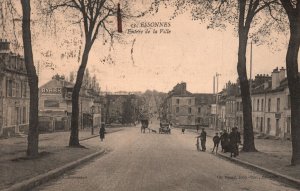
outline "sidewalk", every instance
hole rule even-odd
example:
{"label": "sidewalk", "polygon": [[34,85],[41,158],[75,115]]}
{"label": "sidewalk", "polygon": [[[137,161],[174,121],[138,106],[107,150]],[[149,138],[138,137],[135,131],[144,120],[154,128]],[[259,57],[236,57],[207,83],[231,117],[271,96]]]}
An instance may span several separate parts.
{"label": "sidewalk", "polygon": [[[97,145],[88,145],[85,140],[93,137],[98,136],[99,129],[94,129],[94,134],[96,135],[91,135],[91,131],[80,131],[79,134],[80,143],[88,148],[71,148],[67,147],[69,139],[70,132],[58,132],[46,134],[41,134],[39,137],[39,152],[42,154],[39,158],[31,160],[24,158],[26,153],[27,145],[27,137],[19,138],[0,139],[0,167],[1,171],[0,176],[0,190],[12,186],[12,185],[50,171],[59,167],[60,167],[84,157],[100,151],[102,148]],[[108,128],[105,130],[109,133],[115,132],[121,130],[121,128]]]}
{"label": "sidewalk", "polygon": [[[256,149],[260,152],[250,152],[252,153],[241,152],[237,159],[242,162],[253,164],[254,166],[258,166],[292,178],[296,179],[300,181],[300,166],[289,166],[290,164],[292,149],[291,141],[286,140],[282,140],[262,139],[255,138],[255,143]],[[214,135],[215,131],[210,129],[206,129],[207,135],[209,137],[206,142],[212,142],[212,138]],[[230,153],[220,153],[222,156],[230,158]],[[196,130],[187,130],[196,134]],[[199,134],[201,131],[199,129]]]}

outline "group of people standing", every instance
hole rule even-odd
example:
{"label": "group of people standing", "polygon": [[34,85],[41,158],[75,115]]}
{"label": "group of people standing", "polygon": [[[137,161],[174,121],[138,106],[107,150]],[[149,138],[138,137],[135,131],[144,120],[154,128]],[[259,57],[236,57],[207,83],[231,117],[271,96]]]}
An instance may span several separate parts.
{"label": "group of people standing", "polygon": [[[238,147],[240,143],[241,145],[241,137],[240,133],[237,128],[238,127],[234,127],[230,133],[229,135],[226,130],[223,131],[219,137],[219,133],[216,133],[213,139],[214,146],[212,152],[218,152],[219,143],[221,142],[222,152],[227,153],[225,152],[230,152],[230,156],[233,157],[231,156],[235,157],[239,155],[239,151]],[[195,137],[197,138],[197,144],[196,142],[197,148],[197,149],[202,151],[206,151],[206,138],[207,134],[203,127],[202,130],[199,136]],[[199,138],[201,143],[201,149],[199,143],[199,142]]]}
{"label": "group of people standing", "polygon": [[[238,127],[233,127],[229,135],[225,129],[222,133],[221,131],[221,135],[219,138],[219,142],[221,142],[222,152],[227,153],[225,152],[230,152],[230,156],[233,157],[231,156],[235,157],[239,155],[239,151],[238,147],[240,143],[241,145],[241,137],[240,133],[237,128]],[[216,133],[216,135],[215,138],[217,135]]]}

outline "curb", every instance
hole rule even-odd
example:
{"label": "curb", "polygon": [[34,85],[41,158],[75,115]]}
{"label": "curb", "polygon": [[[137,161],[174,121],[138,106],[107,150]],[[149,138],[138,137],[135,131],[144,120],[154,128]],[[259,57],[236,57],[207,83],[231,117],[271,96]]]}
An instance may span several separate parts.
{"label": "curb", "polygon": [[100,135],[93,135],[93,136],[81,139],[78,141],[83,141],[91,139],[99,136]]}
{"label": "curb", "polygon": [[[83,141],[97,137],[99,137],[99,133],[98,135],[93,135],[93,136],[81,139],[78,141]],[[123,130],[121,129],[119,130],[118,130],[111,132],[106,133],[106,134],[110,134],[115,133]]]}
{"label": "curb", "polygon": [[64,173],[69,170],[73,169],[79,165],[91,160],[96,157],[101,155],[101,154],[105,153],[105,150],[101,150],[97,152],[77,160],[58,168],[52,170],[44,174],[41,174],[28,180],[23,181],[19,183],[17,183],[10,187],[3,190],[4,191],[20,191],[31,190],[31,189],[44,183],[47,182],[52,179],[56,178]]}
{"label": "curb", "polygon": [[300,180],[294,178],[289,176],[285,175],[279,173],[265,168],[248,162],[244,161],[241,160],[236,158],[232,158],[224,154],[222,154],[218,153],[216,156],[232,162],[238,163],[240,165],[250,168],[254,169],[254,170],[269,174],[271,176],[267,176],[267,178],[275,178],[279,180],[281,182],[287,183],[291,184],[300,189]]}

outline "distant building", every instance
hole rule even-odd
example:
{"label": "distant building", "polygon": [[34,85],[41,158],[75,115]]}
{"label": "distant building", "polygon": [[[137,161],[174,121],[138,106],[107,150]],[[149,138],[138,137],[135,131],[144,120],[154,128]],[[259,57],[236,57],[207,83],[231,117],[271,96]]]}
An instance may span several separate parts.
{"label": "distant building", "polygon": [[[72,93],[74,84],[67,81],[62,76],[56,75],[48,82],[39,88],[39,125],[41,131],[51,131],[66,130],[70,129],[71,122],[72,106]],[[101,123],[101,108],[100,95],[96,92],[91,89],[81,88],[79,100],[79,126],[81,129],[90,127],[92,126],[99,127]]]}
{"label": "distant building", "polygon": [[103,121],[108,124],[114,123],[121,124],[131,124],[135,123],[138,119],[139,112],[140,108],[139,100],[139,96],[130,93],[130,94],[122,92],[122,94],[118,94],[116,93],[112,94],[108,94],[104,96],[102,96],[103,100],[102,115]]}
{"label": "distant building", "polygon": [[209,118],[211,106],[210,106],[214,99],[212,94],[193,94],[186,90],[186,82],[181,82],[183,83],[178,84],[169,92],[165,102],[164,103],[163,109],[166,114],[162,114],[167,118],[164,120],[170,121],[173,125],[193,126],[197,125],[208,126],[209,122]]}
{"label": "distant building", "polygon": [[0,39],[0,136],[7,137],[14,136],[20,133],[25,133],[28,131],[29,119],[29,102],[30,94],[29,90],[28,79],[25,65],[24,58],[11,52],[10,49],[10,44],[8,41]]}

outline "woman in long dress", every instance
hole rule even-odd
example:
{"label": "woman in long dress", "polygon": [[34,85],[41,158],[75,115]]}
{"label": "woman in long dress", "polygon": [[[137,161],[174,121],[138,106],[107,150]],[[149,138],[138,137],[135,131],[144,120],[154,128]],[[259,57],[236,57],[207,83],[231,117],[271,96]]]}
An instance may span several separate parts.
{"label": "woman in long dress", "polygon": [[105,124],[102,124],[99,132],[100,136],[100,139],[102,142],[105,137]]}

